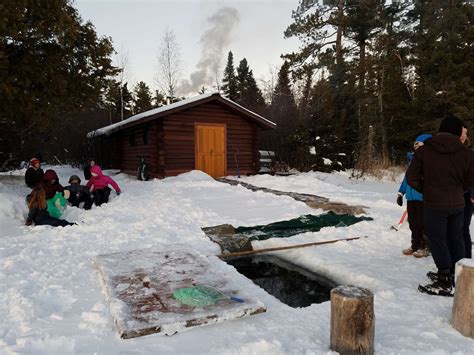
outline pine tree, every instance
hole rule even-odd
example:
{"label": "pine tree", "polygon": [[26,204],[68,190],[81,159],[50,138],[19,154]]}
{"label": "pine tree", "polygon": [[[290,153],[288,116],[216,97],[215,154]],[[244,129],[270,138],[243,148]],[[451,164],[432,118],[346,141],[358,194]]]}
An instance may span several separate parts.
{"label": "pine tree", "polygon": [[250,69],[248,65],[247,61],[244,57],[240,62],[237,68],[236,83],[236,94],[235,101],[243,105],[247,98],[248,84],[248,80]]}
{"label": "pine tree", "polygon": [[240,62],[237,68],[236,85],[236,97],[235,101],[248,109],[257,111],[262,110],[265,105],[265,102],[262,93],[257,84],[252,71],[249,67],[246,59],[244,57]]}
{"label": "pine tree", "polygon": [[358,125],[360,130],[360,134],[364,135],[370,120],[365,116],[369,113],[363,108],[368,107],[364,104],[367,97],[365,85],[366,84],[367,64],[367,49],[370,40],[374,38],[377,33],[382,30],[382,23],[379,16],[383,9],[384,5],[384,0],[360,0],[357,5],[348,7],[347,12],[347,25],[346,30],[349,38],[356,44],[358,49],[357,68],[356,70],[358,83],[357,87],[358,101]]}
{"label": "pine tree", "polygon": [[226,67],[225,66],[222,82],[222,90],[225,96],[231,100],[235,101],[237,98],[237,85],[234,66],[233,59],[233,53],[229,50],[228,57]]}
{"label": "pine tree", "polygon": [[152,98],[151,94],[150,89],[142,80],[136,84],[134,90],[133,109],[133,113],[136,114],[147,111],[153,108],[152,102]]}
{"label": "pine tree", "polygon": [[122,117],[125,119],[132,115],[133,96],[132,95],[128,88],[128,83],[126,83],[122,85],[121,90],[121,98],[118,99],[121,101],[117,102],[117,103],[120,108],[120,106],[119,102],[122,101],[121,102],[123,113]]}
{"label": "pine tree", "polygon": [[271,140],[271,148],[277,152],[279,157],[283,158],[286,162],[293,162],[292,152],[291,150],[295,147],[288,145],[288,137],[297,129],[297,119],[298,115],[294,97],[291,87],[289,69],[290,65],[288,61],[285,61],[279,71],[276,85],[274,90],[273,97],[270,108],[270,119],[278,125],[268,140]]}
{"label": "pine tree", "polygon": [[9,134],[3,139],[1,151],[13,153],[23,158],[38,146],[44,147],[52,139],[60,134],[64,137],[64,132],[58,131],[69,114],[98,107],[109,77],[118,72],[112,65],[111,57],[113,50],[111,40],[105,37],[99,38],[90,22],[83,23],[77,11],[69,0],[58,0],[49,2],[26,1],[17,1],[1,2],[0,9],[2,20],[0,26],[0,122],[9,127]]}
{"label": "pine tree", "polygon": [[[295,122],[296,118],[296,108],[294,96],[291,88],[289,68],[291,66],[287,60],[281,67],[278,76],[277,83],[275,88],[271,105],[271,110],[274,120],[281,126],[292,126],[291,122]],[[287,113],[293,113],[290,115]]]}
{"label": "pine tree", "polygon": [[474,21],[474,7],[467,1],[457,1],[444,4],[436,2],[417,2],[411,15],[416,25],[413,38],[414,56],[414,64],[418,78],[415,91],[416,105],[421,122],[421,127],[436,129],[438,124],[437,120],[448,113],[455,113],[467,120],[472,122],[471,118],[474,112],[474,96],[473,92],[474,72]]}
{"label": "pine tree", "polygon": [[300,0],[298,7],[292,14],[293,21],[284,32],[286,38],[296,37],[300,39],[302,43],[301,47],[298,51],[283,55],[283,58],[289,60],[292,67],[294,67],[293,73],[295,77],[300,78],[305,74],[305,66],[319,63],[322,55],[329,55],[337,58],[337,64],[342,66],[343,55],[347,53],[347,48],[343,48],[343,32],[345,34],[347,18],[346,13],[348,8],[354,5],[350,1],[340,0],[328,2],[323,2],[316,0]]}
{"label": "pine tree", "polygon": [[413,117],[413,111],[414,97],[408,81],[407,70],[407,65],[411,50],[405,46],[410,29],[405,27],[403,19],[408,5],[393,3],[389,6],[385,6],[379,17],[383,25],[383,31],[377,34],[371,44],[372,51],[368,56],[368,79],[368,90],[371,94],[370,110],[376,112],[376,120],[371,122],[375,130],[375,143],[378,147],[384,161],[399,161],[405,159],[406,147],[411,145],[413,139],[419,132],[413,128],[417,125]]}
{"label": "pine tree", "polygon": [[121,86],[120,82],[111,80],[108,87],[106,94],[105,103],[109,111],[110,115],[110,119],[111,123],[117,122],[121,120],[123,109],[123,115],[124,119],[128,118],[132,113],[132,107],[133,99],[132,95],[128,89],[127,83]]}

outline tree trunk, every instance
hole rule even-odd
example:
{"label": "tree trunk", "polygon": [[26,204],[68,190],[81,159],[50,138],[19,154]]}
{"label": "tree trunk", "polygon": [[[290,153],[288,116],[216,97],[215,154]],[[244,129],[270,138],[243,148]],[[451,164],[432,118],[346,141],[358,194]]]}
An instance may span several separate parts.
{"label": "tree trunk", "polygon": [[384,90],[384,80],[385,72],[383,67],[382,67],[379,80],[380,80],[379,90],[378,95],[378,99],[380,119],[380,127],[382,142],[382,158],[384,165],[388,163],[389,158],[387,140],[386,130],[385,125],[384,102],[384,98],[383,94]]}
{"label": "tree trunk", "polygon": [[474,260],[465,258],[457,262],[456,267],[456,284],[455,291],[452,314],[452,326],[463,335],[467,337],[474,338]]}
{"label": "tree trunk", "polygon": [[373,304],[373,293],[369,290],[352,286],[340,286],[331,290],[331,322],[330,349],[336,351],[343,355],[362,354],[374,354],[374,330],[375,320]]}
{"label": "tree trunk", "polygon": [[359,59],[358,74],[359,78],[358,83],[358,108],[359,130],[363,125],[363,121],[362,114],[363,116],[362,107],[365,96],[365,75],[366,71],[365,58],[365,54],[366,44],[367,43],[363,42],[359,44],[360,53],[359,54]]}
{"label": "tree trunk", "polygon": [[344,27],[342,23],[343,23],[344,11],[344,0],[339,0],[338,5],[338,22],[336,40],[336,63],[338,67],[342,66],[343,62],[342,43],[342,36]]}

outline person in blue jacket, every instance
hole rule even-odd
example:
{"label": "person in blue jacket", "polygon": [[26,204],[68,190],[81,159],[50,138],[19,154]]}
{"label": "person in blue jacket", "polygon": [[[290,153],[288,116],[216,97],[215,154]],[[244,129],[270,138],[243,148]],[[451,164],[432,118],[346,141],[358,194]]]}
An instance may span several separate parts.
{"label": "person in blue jacket", "polygon": [[[405,176],[398,192],[397,200],[397,204],[401,206],[403,205],[403,195],[405,195],[407,202],[408,221],[411,232],[411,247],[402,250],[404,255],[412,255],[418,258],[430,256],[427,239],[424,233],[423,196],[422,194],[408,185],[407,180]],[[426,140],[427,140],[433,136],[430,134],[421,134],[416,139],[414,145],[414,150],[415,150],[422,146]],[[410,163],[413,157],[413,153],[408,153],[408,163]]]}

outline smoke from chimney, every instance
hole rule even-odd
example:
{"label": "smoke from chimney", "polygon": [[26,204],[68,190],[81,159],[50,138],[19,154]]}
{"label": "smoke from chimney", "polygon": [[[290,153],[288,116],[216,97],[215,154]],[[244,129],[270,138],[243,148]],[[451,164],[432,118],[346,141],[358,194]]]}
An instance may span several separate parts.
{"label": "smoke from chimney", "polygon": [[225,47],[230,43],[231,33],[233,29],[239,22],[239,14],[237,9],[230,7],[223,7],[207,19],[208,26],[207,30],[203,33],[200,39],[201,49],[201,54],[200,59],[196,67],[197,70],[190,75],[190,79],[182,81],[181,90],[184,93],[196,93],[204,86],[215,86],[216,82],[216,78],[220,75],[222,61]]}

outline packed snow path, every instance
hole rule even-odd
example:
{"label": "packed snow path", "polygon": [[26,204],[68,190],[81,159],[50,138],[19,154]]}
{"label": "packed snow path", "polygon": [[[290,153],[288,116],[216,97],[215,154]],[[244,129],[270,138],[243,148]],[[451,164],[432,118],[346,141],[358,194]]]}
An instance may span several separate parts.
{"label": "packed snow path", "polygon": [[[113,191],[110,203],[89,211],[68,207],[65,218],[80,225],[55,229],[47,226],[27,227],[23,225],[26,212],[24,198],[29,190],[22,184],[0,180],[0,313],[0,353],[43,354],[191,353],[234,354],[290,353],[329,354],[330,303],[315,304],[307,308],[295,309],[283,304],[223,262],[219,266],[248,292],[267,304],[267,313],[244,319],[198,328],[170,337],[155,335],[127,340],[118,338],[92,259],[95,255],[151,247],[166,249],[171,244],[186,245],[212,257],[220,252],[218,247],[204,236],[201,227],[228,223],[238,227],[264,224],[318,212],[291,198],[258,192],[216,182],[203,173],[194,171],[177,177],[141,182],[122,174],[113,177],[124,191],[118,198]],[[382,354],[440,353],[473,354],[474,340],[463,337],[449,325],[453,299],[419,294],[416,289],[419,283],[427,281],[424,273],[435,268],[431,258],[418,259],[401,255],[401,249],[409,246],[410,234],[406,225],[399,232],[388,230],[398,220],[403,210],[394,203],[399,182],[352,181],[347,174],[306,173],[287,177],[257,176],[241,179],[251,184],[279,190],[315,194],[346,203],[370,206],[369,214],[375,221],[362,222],[347,228],[325,228],[319,232],[302,234],[286,239],[272,239],[255,243],[255,248],[269,247],[365,235],[369,237],[351,242],[341,242],[325,246],[280,252],[279,256],[313,271],[321,273],[342,284],[351,284],[368,288],[375,293],[375,352]],[[64,186],[72,173],[82,176],[79,170],[54,166]]]}

